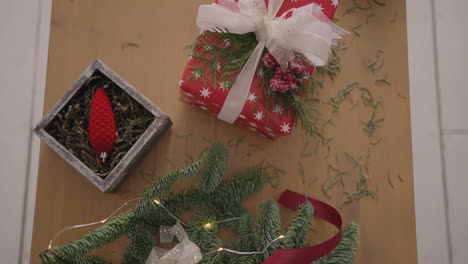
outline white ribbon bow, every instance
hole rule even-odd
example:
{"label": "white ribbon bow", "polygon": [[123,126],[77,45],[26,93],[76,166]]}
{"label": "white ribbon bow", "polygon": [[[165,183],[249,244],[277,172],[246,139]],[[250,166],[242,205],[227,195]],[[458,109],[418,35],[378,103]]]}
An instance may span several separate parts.
{"label": "white ribbon bow", "polygon": [[167,250],[162,248],[156,247],[153,248],[145,264],[196,264],[202,260],[202,255],[200,250],[198,246],[190,240],[184,229],[178,221],[175,226],[171,227],[161,226],[160,229],[160,239],[162,243],[169,243],[173,241],[175,235],[179,242],[172,250]]}
{"label": "white ribbon bow", "polygon": [[219,4],[200,5],[196,24],[204,31],[207,30],[224,29],[234,34],[243,34],[255,32],[258,44],[242,69],[233,85],[217,118],[233,124],[241,113],[246,101],[258,65],[265,47],[276,59],[282,68],[286,69],[288,62],[295,58],[295,52],[304,55],[314,66],[322,66],[326,64],[331,45],[342,35],[347,33],[329,20],[321,11],[321,7],[313,3],[302,7],[289,10],[280,17],[275,17],[285,0],[269,0],[268,9],[264,0],[239,0],[236,4],[236,0],[219,0]]}

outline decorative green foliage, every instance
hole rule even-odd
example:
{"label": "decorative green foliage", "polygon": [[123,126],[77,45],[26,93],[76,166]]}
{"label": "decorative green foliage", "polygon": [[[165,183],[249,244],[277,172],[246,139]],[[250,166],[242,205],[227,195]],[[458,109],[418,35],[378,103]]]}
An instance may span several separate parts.
{"label": "decorative green foliage", "polygon": [[313,216],[314,209],[311,203],[306,202],[298,209],[293,219],[289,225],[288,229],[285,235],[285,239],[281,239],[282,248],[295,248],[304,246],[311,226],[311,220]]}
{"label": "decorative green foliage", "polygon": [[128,231],[129,245],[125,254],[124,255],[124,259],[123,263],[145,263],[147,258],[155,244],[155,242],[151,236],[146,232],[140,228],[134,227]]}
{"label": "decorative green foliage", "polygon": [[[272,200],[267,200],[262,203],[260,207],[260,213],[257,221],[256,228],[254,232],[255,241],[255,245],[257,249],[262,250],[267,247],[268,244],[275,239],[280,235],[281,221],[279,209],[278,205]],[[275,251],[276,251],[277,242],[270,247],[266,250],[263,257],[267,257]]]}
{"label": "decorative green foliage", "polygon": [[[208,229],[209,228],[200,228],[191,228],[189,231],[189,235],[191,239],[194,243],[198,245],[202,252],[208,252],[215,251],[223,245],[222,240],[217,237],[218,228],[216,227]],[[195,225],[197,226],[203,227],[206,222],[202,221],[198,221],[200,222],[195,222]]]}
{"label": "decorative green foliage", "polygon": [[354,223],[350,223],[345,229],[343,233],[343,238],[341,242],[334,251],[321,259],[310,264],[353,264],[353,260],[355,256],[355,252],[358,244],[359,229],[358,225]]}
{"label": "decorative green foliage", "polygon": [[204,193],[210,193],[214,191],[218,187],[221,182],[222,177],[227,166],[228,161],[229,157],[229,153],[225,145],[219,143],[215,143],[206,155],[206,165],[203,171],[204,176],[201,181],[199,185],[199,189]]}
{"label": "decorative green foliage", "polygon": [[[219,30],[215,32],[207,31],[200,35],[197,40],[187,47],[193,52],[189,55],[201,65],[189,68],[193,71],[189,79],[200,77],[205,85],[208,81],[216,89],[221,83],[227,88],[231,87],[240,71],[250,56],[258,42],[257,41],[254,33],[243,34],[243,35],[232,34],[224,30]],[[205,74],[205,70],[209,75],[208,79]]]}
{"label": "decorative green foliage", "polygon": [[239,235],[240,233],[239,246],[240,250],[248,252],[254,250],[253,231],[253,217],[248,214],[243,214],[239,222]]}
{"label": "decorative green foliage", "polygon": [[[200,247],[204,258],[199,264],[250,264],[259,264],[276,250],[304,246],[311,223],[313,208],[310,203],[303,204],[293,218],[285,232],[281,232],[281,221],[278,205],[273,201],[266,201],[261,204],[258,216],[251,216],[241,204],[245,199],[261,190],[270,179],[263,168],[249,168],[235,172],[232,178],[222,180],[228,161],[228,150],[224,145],[216,143],[200,155],[198,160],[184,168],[177,169],[160,178],[146,190],[141,201],[136,208],[126,212],[79,239],[57,248],[48,249],[40,255],[42,264],[109,264],[106,259],[89,254],[95,250],[125,235],[129,238],[129,245],[123,256],[123,264],[144,264],[154,246],[158,244],[157,239],[160,226],[174,225],[176,221],[164,208],[177,217],[182,213],[196,210],[194,215],[188,222],[187,233],[191,240]],[[349,262],[329,262],[333,263],[351,263],[357,235],[347,240],[330,255],[330,260],[334,257],[339,260],[351,256]],[[202,174],[202,179],[197,188],[192,187],[175,192],[171,191],[171,187],[179,177],[190,177],[196,174]],[[225,242],[217,236],[220,228],[227,229],[238,233],[238,237]],[[239,255],[217,250],[221,247],[246,252],[260,252],[252,255]],[[276,240],[280,234],[284,234],[285,238]],[[206,223],[212,223],[207,228]]]}

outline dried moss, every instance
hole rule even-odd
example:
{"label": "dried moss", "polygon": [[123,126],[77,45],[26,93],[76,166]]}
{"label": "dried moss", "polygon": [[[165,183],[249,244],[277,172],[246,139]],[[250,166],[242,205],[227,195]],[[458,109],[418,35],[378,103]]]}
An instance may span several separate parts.
{"label": "dried moss", "polygon": [[[68,103],[62,109],[52,121],[45,129],[45,130],[81,161],[100,177],[105,178],[120,161],[153,121],[155,117],[140,104],[108,78],[97,70],[91,77],[78,91]],[[105,87],[114,111],[117,129],[117,141],[113,150],[105,163],[101,164],[97,161],[95,152],[90,144],[88,134],[88,122],[90,106],[95,90],[100,87]]]}

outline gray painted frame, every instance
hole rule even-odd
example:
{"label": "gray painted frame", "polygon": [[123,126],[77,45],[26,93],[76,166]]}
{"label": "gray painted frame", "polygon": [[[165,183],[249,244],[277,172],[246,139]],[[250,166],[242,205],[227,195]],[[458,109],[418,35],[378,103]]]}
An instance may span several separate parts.
{"label": "gray painted frame", "polygon": [[[64,159],[67,161],[97,187],[103,192],[110,192],[114,190],[124,178],[129,171],[144,154],[148,151],[155,141],[163,132],[169,128],[172,123],[168,115],[156,106],[143,95],[107,66],[101,60],[95,59],[84,72],[65,94],[57,102],[32,131],[43,140]],[[123,90],[155,116],[155,119],[125,155],[120,162],[116,165],[105,179],[100,178],[88,167],[84,163],[71,153],[45,130],[47,126],[62,109],[65,106],[92,75],[97,69],[119,86]]]}

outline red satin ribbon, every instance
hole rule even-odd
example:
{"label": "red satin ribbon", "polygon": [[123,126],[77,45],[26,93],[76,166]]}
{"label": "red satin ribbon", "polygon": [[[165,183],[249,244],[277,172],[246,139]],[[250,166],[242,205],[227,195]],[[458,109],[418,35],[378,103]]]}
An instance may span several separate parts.
{"label": "red satin ribbon", "polygon": [[341,216],[337,210],[331,206],[323,202],[289,190],[287,190],[280,196],[279,203],[288,208],[296,211],[305,201],[307,199],[314,207],[314,217],[324,220],[334,225],[340,231],[328,240],[319,244],[307,247],[300,248],[277,250],[261,264],[307,264],[326,255],[338,246],[342,239],[342,220]]}

